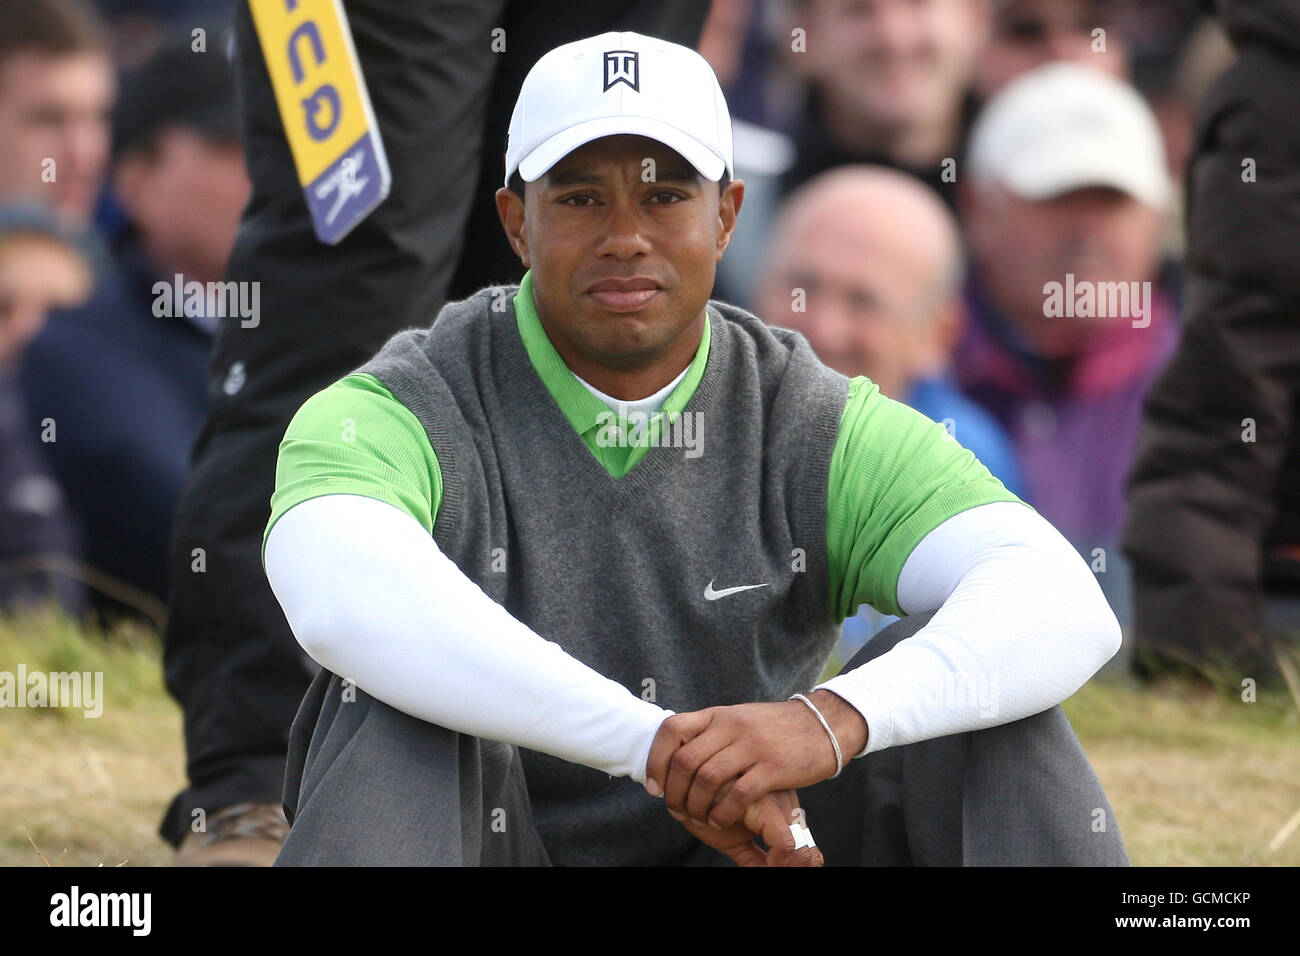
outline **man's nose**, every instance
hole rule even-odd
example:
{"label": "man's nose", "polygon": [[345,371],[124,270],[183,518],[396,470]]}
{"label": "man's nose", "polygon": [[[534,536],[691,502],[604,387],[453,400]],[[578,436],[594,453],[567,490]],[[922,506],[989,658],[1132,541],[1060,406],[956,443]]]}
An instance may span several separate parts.
{"label": "man's nose", "polygon": [[845,351],[848,341],[847,328],[843,311],[836,303],[837,297],[832,295],[822,295],[814,302],[810,302],[807,312],[800,327],[815,352],[821,355],[836,356]]}
{"label": "man's nose", "polygon": [[1078,59],[1081,54],[1085,55],[1091,44],[1091,35],[1081,30],[1074,30],[1067,27],[1058,27],[1052,30],[1046,42],[1046,46],[1049,53],[1047,59],[1069,61]]}
{"label": "man's nose", "polygon": [[617,258],[629,258],[650,253],[650,245],[644,233],[644,224],[639,207],[633,200],[623,201],[612,202],[603,223],[604,233],[598,249],[599,255],[611,255]]}
{"label": "man's nose", "polygon": [[109,151],[110,139],[107,127],[101,122],[88,118],[69,119],[64,128],[64,146],[66,161],[77,176],[89,179],[102,175]]}

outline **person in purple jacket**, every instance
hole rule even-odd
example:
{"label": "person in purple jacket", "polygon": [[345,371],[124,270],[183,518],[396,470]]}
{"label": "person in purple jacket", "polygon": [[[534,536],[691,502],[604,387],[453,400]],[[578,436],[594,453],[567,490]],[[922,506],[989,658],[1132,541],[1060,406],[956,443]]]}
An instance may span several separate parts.
{"label": "person in purple jacket", "polygon": [[1010,434],[1025,481],[1024,496],[1074,544],[1097,573],[1123,623],[1126,599],[1106,586],[1122,587],[1117,541],[1124,515],[1124,481],[1130,467],[1144,395],[1176,344],[1178,329],[1171,302],[1158,281],[1163,214],[1170,194],[1162,142],[1152,113],[1131,86],[1084,65],[1057,63],[1037,68],[1006,87],[977,119],[963,181],[962,210],[973,267],[967,290],[972,320],[957,353],[957,377],[967,394],[990,411]]}

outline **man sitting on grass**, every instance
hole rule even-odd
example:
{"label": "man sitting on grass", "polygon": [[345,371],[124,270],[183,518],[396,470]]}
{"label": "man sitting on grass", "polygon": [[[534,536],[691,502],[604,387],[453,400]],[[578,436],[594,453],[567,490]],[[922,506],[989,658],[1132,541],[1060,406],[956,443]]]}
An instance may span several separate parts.
{"label": "man sitting on grass", "polygon": [[[693,50],[633,33],[608,33],[551,50],[527,76],[513,114],[497,211],[527,273],[518,287],[489,288],[443,309],[432,327],[399,332],[368,363],[305,402],[284,436],[262,555],[268,579],[299,642],[322,667],[303,702],[291,736],[285,799],[292,825],[278,864],[820,864],[1126,864],[1123,842],[1104,794],[1059,706],[1117,651],[1120,630],[1086,565],[1052,527],[1000,483],[939,424],[818,362],[804,338],[708,296],[742,204],[744,183],[732,180],[729,112],[712,70]],[[837,677],[814,687],[846,617],[864,602],[907,618],[878,635]]]}

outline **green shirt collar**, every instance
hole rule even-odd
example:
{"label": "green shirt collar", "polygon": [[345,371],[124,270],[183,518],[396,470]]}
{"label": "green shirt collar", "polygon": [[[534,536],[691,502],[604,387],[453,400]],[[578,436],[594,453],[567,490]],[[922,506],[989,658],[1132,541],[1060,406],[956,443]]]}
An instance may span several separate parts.
{"label": "green shirt collar", "polygon": [[[609,410],[605,403],[590,393],[577,378],[554,348],[542,325],[534,303],[530,270],[525,273],[513,302],[518,330],[532,365],[565,416],[580,436],[598,426],[598,417]],[[700,343],[685,376],[665,401],[660,414],[675,414],[684,410],[702,378],[707,361],[711,335],[711,320],[706,311],[706,318]]]}

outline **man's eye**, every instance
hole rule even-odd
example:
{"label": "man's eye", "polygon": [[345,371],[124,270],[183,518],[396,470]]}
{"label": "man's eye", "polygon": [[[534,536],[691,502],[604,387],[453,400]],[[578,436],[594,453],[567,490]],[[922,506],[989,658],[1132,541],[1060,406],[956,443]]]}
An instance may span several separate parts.
{"label": "man's eye", "polygon": [[28,115],[29,122],[33,125],[38,125],[44,127],[56,127],[64,124],[64,118],[61,112],[55,108],[35,110]]}
{"label": "man's eye", "polygon": [[654,194],[652,198],[656,200],[659,204],[671,204],[681,200],[682,198],[679,194],[672,192],[662,191]]}
{"label": "man's eye", "polygon": [[[580,195],[569,196],[562,200],[562,203],[577,206],[584,206],[595,202],[594,198],[586,194],[578,194]],[[590,202],[581,202],[585,200]]]}

